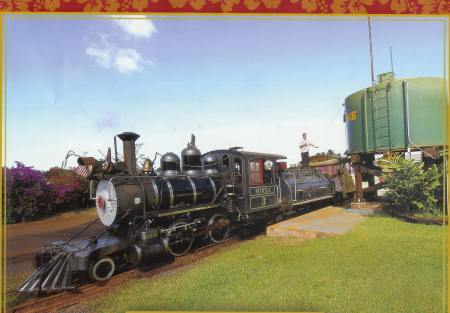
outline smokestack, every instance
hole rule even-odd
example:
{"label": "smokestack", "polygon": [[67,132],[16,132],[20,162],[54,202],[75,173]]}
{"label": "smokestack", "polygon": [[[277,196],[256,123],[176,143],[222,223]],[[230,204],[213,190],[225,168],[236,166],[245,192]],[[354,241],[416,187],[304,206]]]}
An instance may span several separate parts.
{"label": "smokestack", "polygon": [[123,141],[123,145],[124,161],[127,165],[127,170],[132,176],[136,176],[136,171],[135,148],[135,141],[141,136],[137,134],[132,132],[125,132],[117,136]]}

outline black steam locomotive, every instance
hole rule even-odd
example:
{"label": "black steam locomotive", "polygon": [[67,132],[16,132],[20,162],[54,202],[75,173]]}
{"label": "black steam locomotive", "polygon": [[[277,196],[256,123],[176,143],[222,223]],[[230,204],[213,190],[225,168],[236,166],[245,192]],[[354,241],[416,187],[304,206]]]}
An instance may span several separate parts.
{"label": "black steam locomotive", "polygon": [[[201,154],[195,146],[195,137],[181,153],[181,160],[175,153],[167,153],[161,157],[160,173],[155,173],[150,161],[146,161],[140,173],[136,172],[135,155],[135,142],[140,136],[128,131],[117,136],[123,141],[123,162],[119,161],[113,162],[109,151],[105,163],[90,157],[80,157],[77,162],[86,168],[90,182],[99,181],[94,198],[99,218],[67,241],[48,242],[34,260],[38,269],[17,291],[22,292],[54,291],[72,288],[72,273],[88,276],[95,281],[104,281],[111,277],[119,264],[129,263],[135,266],[168,253],[178,257],[189,251],[194,240],[200,238],[219,243],[226,239],[231,226],[241,231],[253,222],[269,223],[279,221],[285,216],[295,213],[294,209],[304,204],[333,198],[334,186],[317,169],[287,169],[284,162],[279,161],[287,158],[281,155],[247,152],[238,147]],[[99,219],[107,227],[99,236],[92,232],[90,238],[79,240],[74,239]]]}

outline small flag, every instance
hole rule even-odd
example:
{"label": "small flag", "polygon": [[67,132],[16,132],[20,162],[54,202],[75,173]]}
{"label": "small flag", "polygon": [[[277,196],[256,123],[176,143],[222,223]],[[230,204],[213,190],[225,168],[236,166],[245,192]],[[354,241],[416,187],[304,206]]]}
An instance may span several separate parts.
{"label": "small flag", "polygon": [[107,156],[106,157],[104,166],[104,170],[107,171],[110,169],[111,165],[111,148],[108,148]]}
{"label": "small flag", "polygon": [[83,166],[82,165],[78,166],[75,170],[75,172],[79,175],[84,176],[82,177],[87,177],[88,175],[86,168],[86,166]]}

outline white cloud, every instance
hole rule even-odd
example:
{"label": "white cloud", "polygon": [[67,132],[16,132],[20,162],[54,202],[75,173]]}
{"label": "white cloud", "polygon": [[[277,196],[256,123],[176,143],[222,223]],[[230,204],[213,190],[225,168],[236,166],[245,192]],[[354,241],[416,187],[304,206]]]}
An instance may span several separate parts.
{"label": "white cloud", "polygon": [[120,72],[120,73],[127,74],[134,71],[141,71],[143,67],[149,65],[153,67],[154,63],[142,57],[136,50],[132,49],[126,49],[118,48],[113,46],[99,47],[97,46],[87,47],[86,52],[88,56],[94,57],[98,65],[104,68],[110,69],[114,69]]}
{"label": "white cloud", "polygon": [[150,38],[153,34],[157,32],[157,30],[153,23],[150,19],[145,18],[145,16],[126,16],[124,19],[124,16],[119,16],[113,21],[117,24],[128,34],[137,38],[141,37]]}
{"label": "white cloud", "polygon": [[133,49],[119,49],[118,53],[114,61],[114,64],[119,71],[120,72],[124,73],[128,73],[132,71],[139,70],[139,65],[142,59],[140,54]]}
{"label": "white cloud", "polygon": [[[141,56],[141,54],[134,49],[130,48],[120,48],[117,44],[111,43],[111,38],[115,36],[103,34],[99,34],[100,38],[100,43],[91,46],[86,49],[86,54],[91,57],[93,57],[99,66],[108,69],[114,69],[124,74],[128,74],[135,71],[140,71],[146,66],[155,66],[154,62],[148,60]],[[144,16],[114,16],[114,23],[118,25],[126,34],[138,38],[149,38],[157,31],[152,21]]]}
{"label": "white cloud", "polygon": [[102,49],[95,47],[89,47],[86,49],[86,53],[90,56],[94,57],[95,58],[97,63],[102,67],[106,68],[110,68],[112,61],[111,51],[108,49]]}

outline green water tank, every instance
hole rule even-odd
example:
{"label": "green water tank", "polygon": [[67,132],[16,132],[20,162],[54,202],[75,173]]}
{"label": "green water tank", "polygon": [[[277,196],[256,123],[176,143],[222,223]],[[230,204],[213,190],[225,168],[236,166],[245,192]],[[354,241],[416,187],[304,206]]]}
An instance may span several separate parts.
{"label": "green water tank", "polygon": [[354,93],[345,99],[345,112],[344,121],[346,125],[348,154],[361,153],[376,153],[388,150],[397,151],[403,151],[409,148],[414,149],[420,147],[443,146],[444,107],[448,103],[445,95],[446,85],[444,79],[431,77],[421,78],[395,79],[393,73],[377,75],[379,83],[373,86]]}

